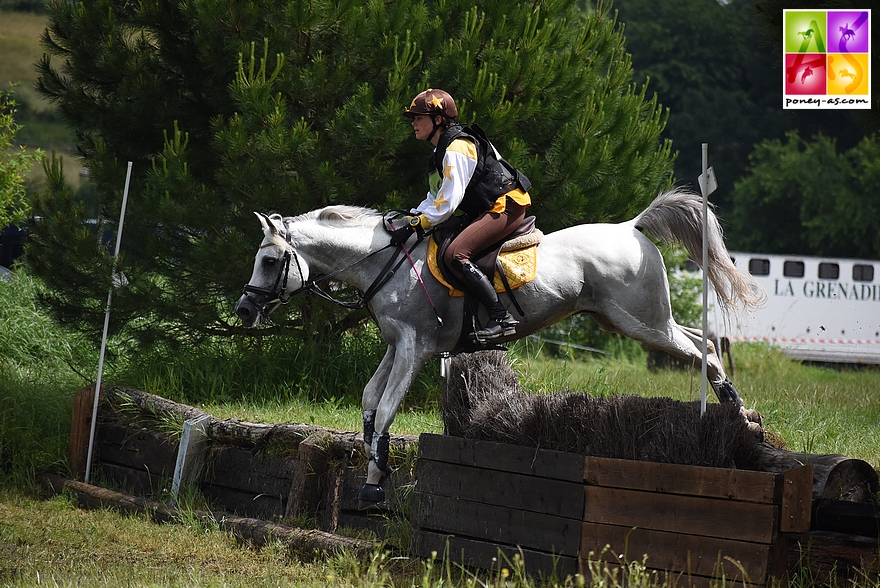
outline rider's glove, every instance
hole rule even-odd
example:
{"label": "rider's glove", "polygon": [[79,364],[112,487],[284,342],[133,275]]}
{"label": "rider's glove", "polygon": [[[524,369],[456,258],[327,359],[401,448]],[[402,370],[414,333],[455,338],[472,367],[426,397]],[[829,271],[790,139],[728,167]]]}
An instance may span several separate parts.
{"label": "rider's glove", "polygon": [[415,216],[409,216],[405,217],[406,225],[393,231],[391,235],[391,244],[397,246],[405,243],[415,230],[422,230],[422,221],[423,217],[420,214]]}
{"label": "rider's glove", "polygon": [[391,232],[391,245],[398,246],[404,244],[413,233],[416,228],[408,224]]}

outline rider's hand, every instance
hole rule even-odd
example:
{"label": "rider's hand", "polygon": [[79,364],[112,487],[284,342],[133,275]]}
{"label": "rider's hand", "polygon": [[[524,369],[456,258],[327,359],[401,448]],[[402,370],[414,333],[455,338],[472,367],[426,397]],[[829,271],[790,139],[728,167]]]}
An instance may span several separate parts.
{"label": "rider's hand", "polygon": [[402,227],[395,230],[391,232],[391,245],[398,246],[404,244],[413,233],[416,229],[412,226],[408,224]]}

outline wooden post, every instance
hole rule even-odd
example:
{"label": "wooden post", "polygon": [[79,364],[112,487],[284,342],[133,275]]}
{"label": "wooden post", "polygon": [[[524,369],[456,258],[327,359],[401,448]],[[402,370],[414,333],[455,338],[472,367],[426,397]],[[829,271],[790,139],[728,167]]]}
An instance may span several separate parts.
{"label": "wooden post", "polygon": [[329,456],[325,448],[332,444],[332,437],[325,433],[315,433],[304,440],[298,445],[297,454],[298,475],[294,476],[289,493],[285,514],[285,518],[292,518],[302,514],[308,514],[318,511],[321,495],[321,481],[326,476]]}
{"label": "wooden post", "polygon": [[69,445],[69,458],[71,471],[75,479],[82,480],[86,471],[88,456],[90,432],[95,391],[95,383],[78,390],[74,396],[73,403],[71,429]]}
{"label": "wooden post", "polygon": [[812,494],[814,470],[813,465],[806,465],[782,473],[782,501],[780,517],[780,532],[802,533],[810,531],[812,503]]}

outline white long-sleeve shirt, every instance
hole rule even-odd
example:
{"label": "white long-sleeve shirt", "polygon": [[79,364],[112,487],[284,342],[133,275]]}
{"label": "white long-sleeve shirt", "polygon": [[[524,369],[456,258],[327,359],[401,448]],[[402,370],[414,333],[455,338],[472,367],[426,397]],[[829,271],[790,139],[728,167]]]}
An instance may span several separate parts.
{"label": "white long-sleeve shirt", "polygon": [[429,178],[429,190],[425,199],[415,208],[411,212],[415,214],[422,214],[432,226],[444,221],[451,217],[464,198],[465,190],[470,182],[477,165],[477,153],[475,144],[467,138],[457,138],[448,145],[443,160],[443,175],[433,172]]}

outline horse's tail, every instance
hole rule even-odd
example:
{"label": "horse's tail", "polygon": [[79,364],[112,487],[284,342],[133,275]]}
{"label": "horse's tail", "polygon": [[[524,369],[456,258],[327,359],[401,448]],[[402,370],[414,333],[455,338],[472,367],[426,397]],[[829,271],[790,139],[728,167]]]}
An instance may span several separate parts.
{"label": "horse's tail", "polygon": [[[699,194],[684,188],[676,188],[659,194],[650,205],[632,221],[637,229],[647,232],[666,244],[679,243],[684,246],[691,259],[701,265],[702,259],[702,199]],[[723,231],[711,207],[708,211],[708,276],[722,308],[732,307],[747,310],[763,303],[765,296],[762,288],[749,276],[738,270],[732,262],[723,239]]]}

